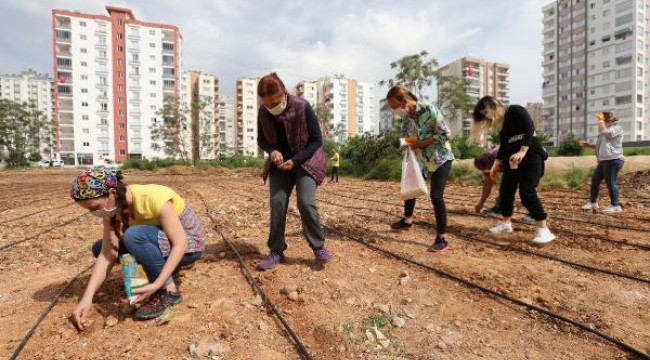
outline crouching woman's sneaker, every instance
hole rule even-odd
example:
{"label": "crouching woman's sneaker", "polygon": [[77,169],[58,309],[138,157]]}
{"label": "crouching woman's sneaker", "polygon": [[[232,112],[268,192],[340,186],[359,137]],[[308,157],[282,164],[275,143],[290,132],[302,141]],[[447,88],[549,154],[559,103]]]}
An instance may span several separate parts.
{"label": "crouching woman's sneaker", "polygon": [[537,228],[536,235],[532,240],[532,244],[543,245],[547,244],[556,239],[556,236],[546,227],[542,228]]}

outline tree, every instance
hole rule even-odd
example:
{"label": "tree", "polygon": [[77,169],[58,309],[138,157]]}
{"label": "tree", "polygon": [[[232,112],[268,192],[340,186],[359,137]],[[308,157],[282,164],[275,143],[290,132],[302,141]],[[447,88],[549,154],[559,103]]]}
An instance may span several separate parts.
{"label": "tree", "polygon": [[437,71],[436,76],[438,88],[437,106],[441,111],[449,124],[454,124],[469,115],[469,111],[473,108],[472,98],[466,92],[467,82],[456,76],[450,75],[444,75]]}
{"label": "tree", "polygon": [[380,86],[388,85],[390,87],[398,84],[404,86],[416,95],[419,99],[428,99],[423,93],[424,88],[431,85],[437,77],[437,72],[438,62],[435,58],[427,59],[429,53],[424,49],[420,53],[406,56],[390,63],[391,69],[397,69],[394,79],[383,80],[379,82]]}
{"label": "tree", "polygon": [[332,126],[330,123],[329,118],[330,112],[327,104],[318,104],[314,110],[315,113],[319,121],[323,137],[325,140],[330,138],[330,131],[332,130]]}
{"label": "tree", "polygon": [[10,100],[0,99],[0,157],[6,157],[7,162],[10,167],[25,166],[28,164],[28,160],[37,161],[41,158],[40,152],[41,142],[47,141],[46,134],[51,134],[52,130],[51,123],[43,113],[37,109],[35,105],[26,103],[21,104]]}
{"label": "tree", "polygon": [[212,155],[216,158],[219,154],[218,132],[218,124],[215,118],[215,110],[216,104],[211,96],[203,96],[201,97],[195,96],[190,105],[191,123],[192,135],[191,133],[192,143],[192,156],[195,161]]}
{"label": "tree", "polygon": [[161,151],[166,155],[172,157],[180,157],[181,160],[186,161],[188,157],[187,143],[186,139],[190,128],[188,119],[186,115],[188,112],[185,107],[181,108],[177,98],[167,96],[164,100],[163,108],[156,113],[162,117],[162,122],[154,123],[151,127],[152,148],[156,151]]}

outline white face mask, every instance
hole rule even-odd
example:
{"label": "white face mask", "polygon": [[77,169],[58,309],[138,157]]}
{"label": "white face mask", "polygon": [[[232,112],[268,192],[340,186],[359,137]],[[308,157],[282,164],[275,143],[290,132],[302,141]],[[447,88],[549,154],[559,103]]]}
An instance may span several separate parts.
{"label": "white face mask", "polygon": [[404,108],[396,108],[398,109],[393,109],[394,114],[399,118],[404,118],[408,116],[409,114],[409,113],[408,109]]}
{"label": "white face mask", "polygon": [[268,108],[267,106],[267,109],[272,115],[277,116],[279,115],[286,109],[287,105],[286,99],[276,106],[272,108]]}
{"label": "white face mask", "polygon": [[[117,206],[112,209],[108,209],[107,210],[105,206],[101,209],[99,209],[91,212],[91,215],[98,217],[112,217],[116,214],[118,209]],[[106,203],[108,199],[107,197],[106,201]]]}

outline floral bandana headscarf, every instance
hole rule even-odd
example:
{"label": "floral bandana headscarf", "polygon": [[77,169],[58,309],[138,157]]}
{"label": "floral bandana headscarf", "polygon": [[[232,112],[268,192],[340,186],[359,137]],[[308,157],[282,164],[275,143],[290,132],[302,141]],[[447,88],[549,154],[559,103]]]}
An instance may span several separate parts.
{"label": "floral bandana headscarf", "polygon": [[87,169],[78,174],[77,178],[73,181],[71,189],[71,197],[77,201],[99,198],[108,194],[110,188],[115,188],[118,186],[121,175],[121,171],[112,169],[102,168],[97,168],[95,169]]}

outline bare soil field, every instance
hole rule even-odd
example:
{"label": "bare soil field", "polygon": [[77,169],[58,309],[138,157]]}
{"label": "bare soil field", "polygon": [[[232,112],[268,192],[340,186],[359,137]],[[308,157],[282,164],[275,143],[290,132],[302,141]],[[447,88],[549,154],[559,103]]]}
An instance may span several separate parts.
{"label": "bare soil field", "polygon": [[[435,234],[435,221],[429,199],[418,199],[415,229],[405,232],[392,232],[388,225],[402,215],[398,183],[371,181],[342,177],[339,183],[324,183],[317,192],[327,248],[334,254],[334,261],[319,266],[303,237],[294,195],[289,210],[287,225],[287,262],[267,272],[257,272],[254,265],[266,255],[269,219],[268,190],[254,170],[171,168],[155,172],[125,171],[127,184],[161,183],[174,189],[190,202],[210,232],[205,257],[177,277],[185,300],[174,308],[167,322],[132,320],[133,308],[123,303],[122,273],[116,266],[96,297],[90,329],[79,334],[68,319],[89,278],[92,242],[101,237],[101,223],[69,199],[69,187],[76,170],[0,171],[0,358],[32,359],[298,359],[643,359],[650,353],[650,173],[628,173],[621,181],[623,213],[613,216],[581,211],[589,190],[540,189],[549,217],[549,225],[559,238],[543,248],[529,245],[535,228],[516,221],[513,235],[495,238],[486,231],[497,219],[472,212],[481,187],[451,182],[445,192],[448,210],[450,251],[438,256],[426,251]],[[623,342],[618,344],[549,314],[556,315]],[[606,189],[602,189],[601,207],[606,206]],[[519,203],[515,219],[525,215]],[[33,335],[25,342],[25,335],[33,328]]]}

